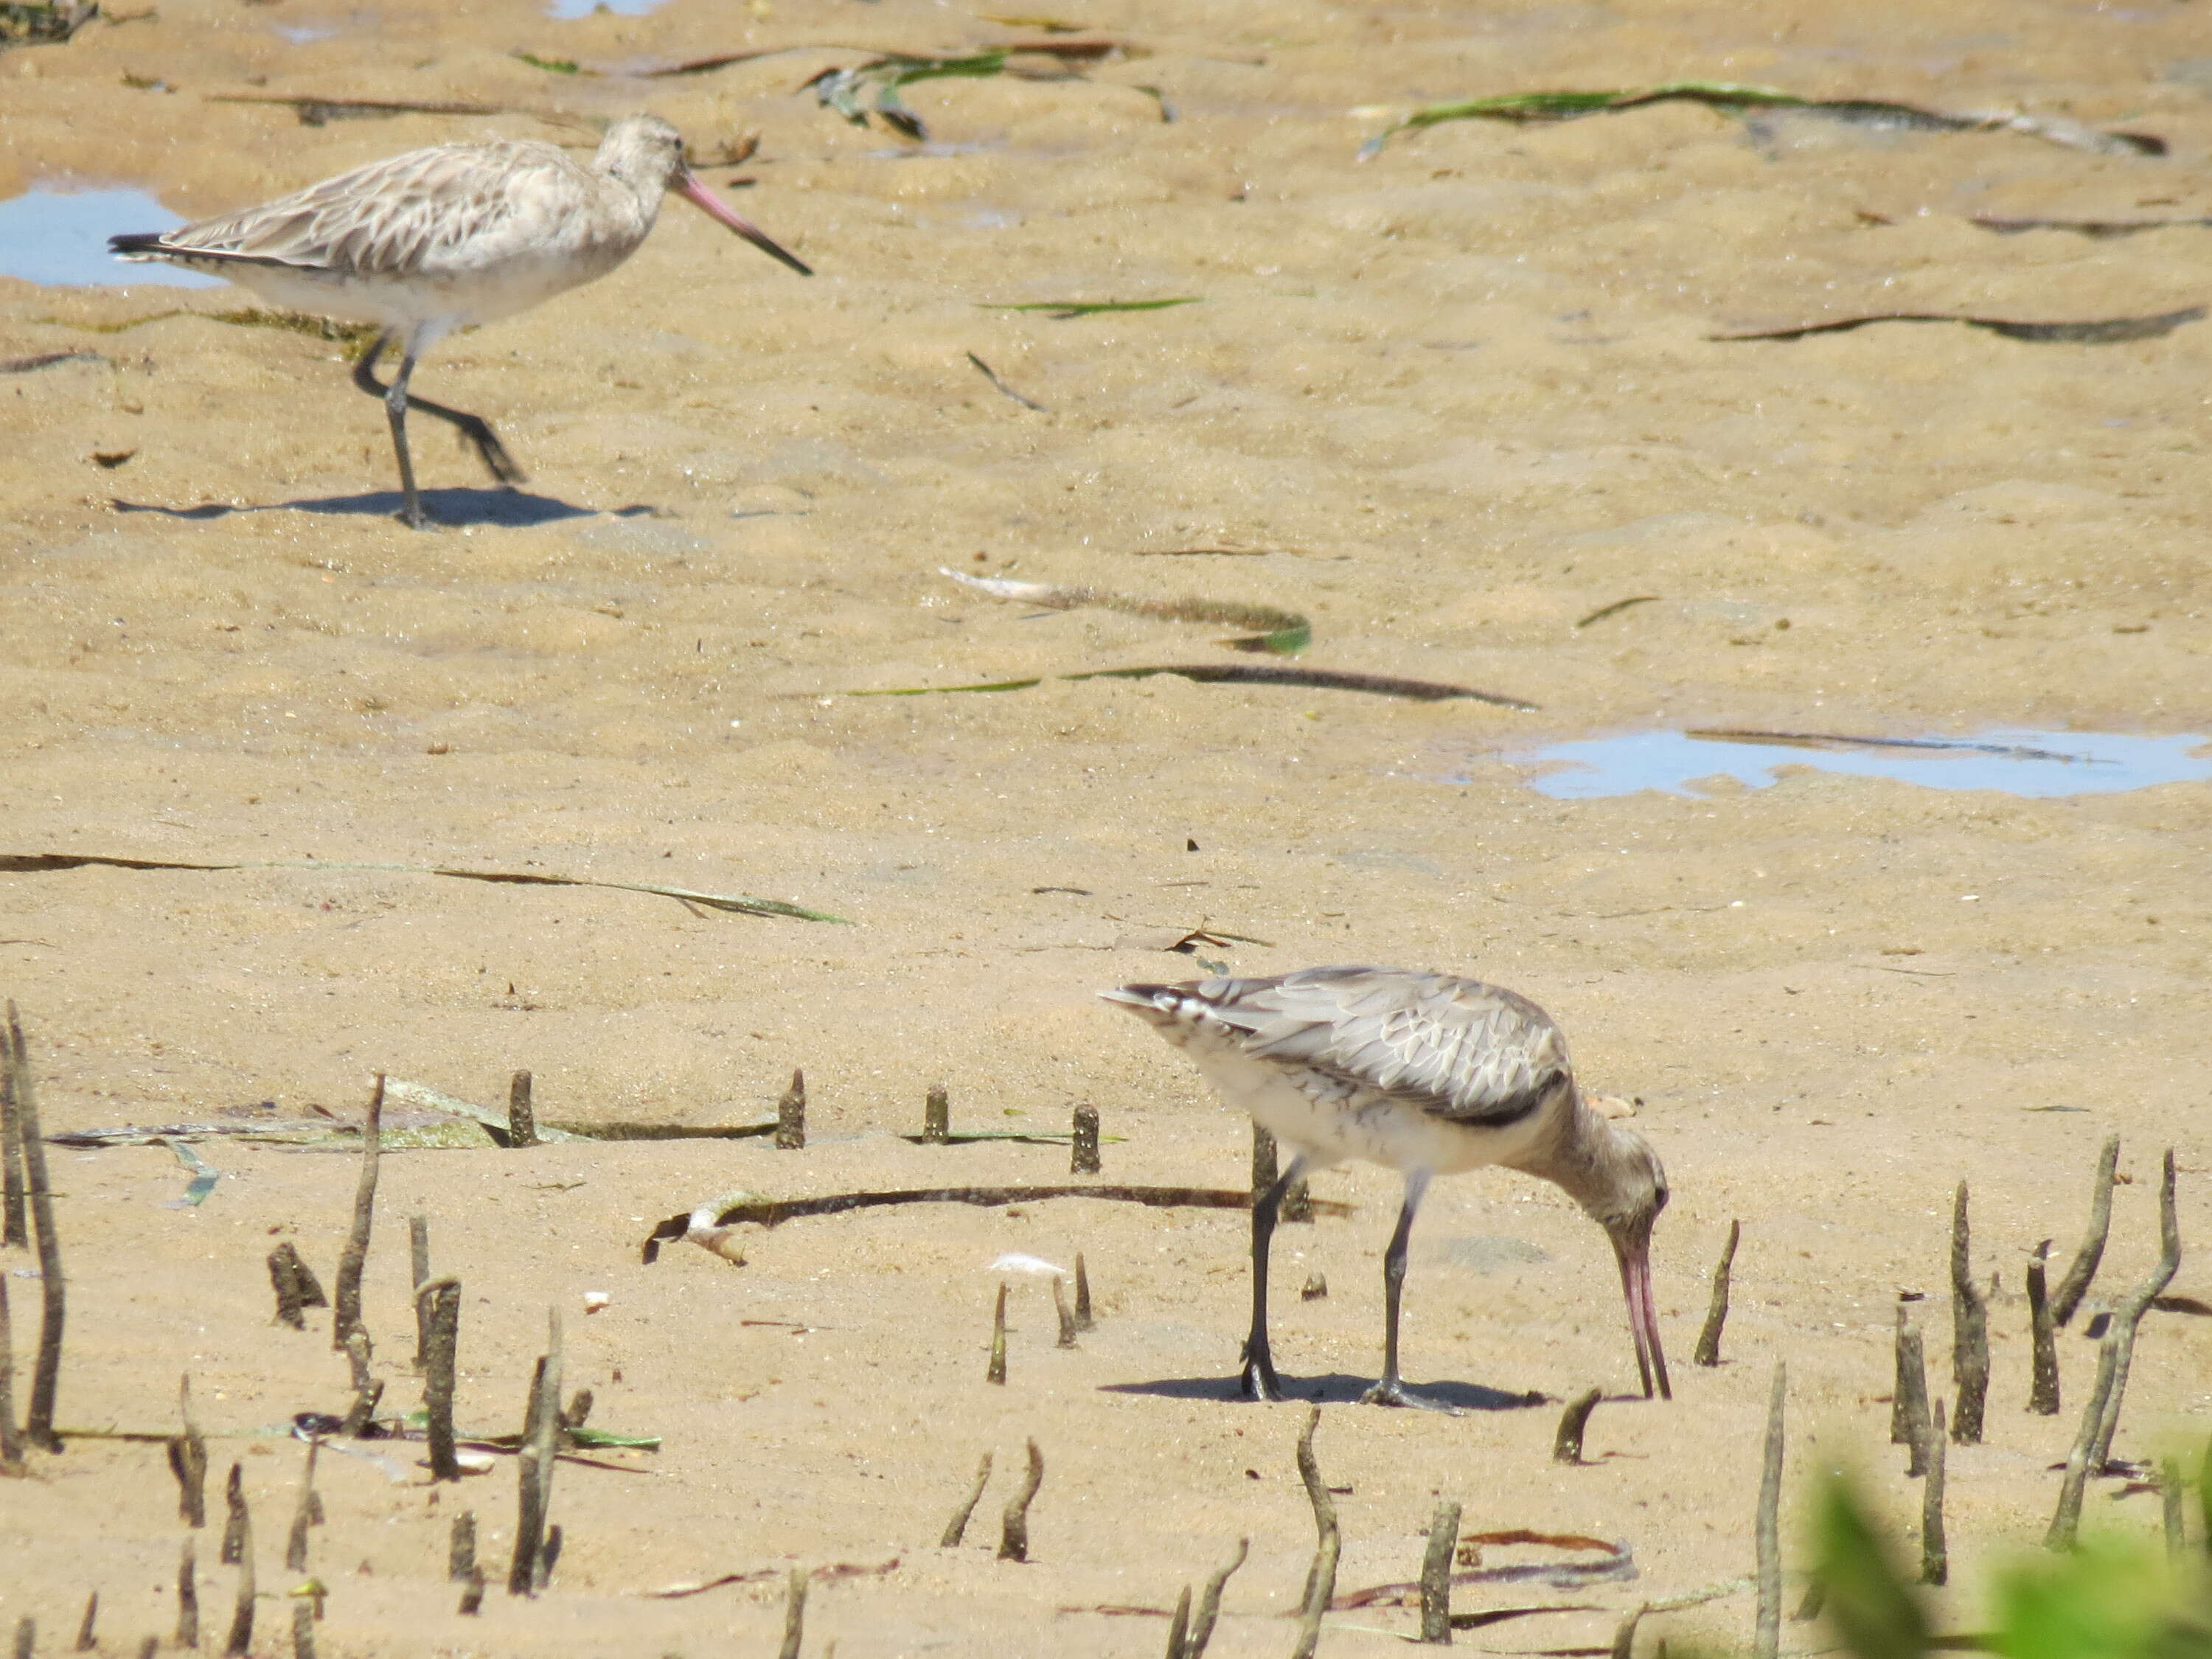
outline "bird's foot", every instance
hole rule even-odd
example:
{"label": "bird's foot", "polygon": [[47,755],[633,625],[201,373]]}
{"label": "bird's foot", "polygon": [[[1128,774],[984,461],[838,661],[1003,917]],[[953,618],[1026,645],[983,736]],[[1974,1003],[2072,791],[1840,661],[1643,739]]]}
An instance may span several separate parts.
{"label": "bird's foot", "polygon": [[1410,1389],[1397,1377],[1387,1377],[1360,1395],[1360,1403],[1429,1410],[1449,1415],[1461,1415],[1460,1409],[1443,1401]]}
{"label": "bird's foot", "polygon": [[1256,1362],[1247,1360],[1238,1378],[1241,1395],[1244,1400],[1258,1402],[1281,1402],[1285,1397],[1270,1358],[1263,1357]]}

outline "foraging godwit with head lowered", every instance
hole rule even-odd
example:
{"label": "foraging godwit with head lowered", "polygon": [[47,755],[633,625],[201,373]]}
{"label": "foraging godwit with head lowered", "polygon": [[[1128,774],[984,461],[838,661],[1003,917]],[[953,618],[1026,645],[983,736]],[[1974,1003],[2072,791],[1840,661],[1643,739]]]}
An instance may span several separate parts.
{"label": "foraging godwit with head lowered", "polygon": [[[433,146],[368,165],[254,208],[162,233],[113,235],[110,249],[125,259],[164,261],[230,279],[279,307],[375,325],[380,331],[355,368],[354,384],[384,401],[400,472],[406,524],[425,526],[405,432],[405,413],[415,409],[454,425],[501,484],[518,484],[524,476],[484,419],[410,395],[408,386],[418,358],[447,332],[520,312],[615,270],[646,240],[666,191],[678,191],[721,223],[803,276],[811,269],[722,204],[686,165],[678,131],[659,118],[636,114],[613,124],[588,164],[546,143],[507,140]],[[390,386],[374,379],[375,362],[396,340],[402,362]]]}
{"label": "foraging godwit with head lowered", "polygon": [[1650,1281],[1650,1238],[1670,1194],[1660,1160],[1643,1138],[1593,1108],[1574,1079],[1562,1034],[1544,1011],[1510,990],[1437,973],[1341,967],[1312,968],[1278,977],[1133,985],[1100,994],[1129,1008],[1192,1058],[1223,1096],[1294,1150],[1275,1184],[1254,1200],[1252,1315],[1241,1381],[1247,1398],[1273,1401],[1283,1397],[1270,1352],[1267,1315],[1268,1249],[1284,1194],[1304,1173],[1354,1158],[1395,1167],[1404,1179],[1403,1205],[1385,1255],[1386,1322],[1383,1378],[1361,1397],[1365,1402],[1450,1409],[1406,1389],[1399,1370],[1400,1313],[1408,1240],[1416,1211],[1433,1176],[1500,1164],[1555,1182],[1607,1231],[1616,1255],[1644,1394],[1672,1398]]}

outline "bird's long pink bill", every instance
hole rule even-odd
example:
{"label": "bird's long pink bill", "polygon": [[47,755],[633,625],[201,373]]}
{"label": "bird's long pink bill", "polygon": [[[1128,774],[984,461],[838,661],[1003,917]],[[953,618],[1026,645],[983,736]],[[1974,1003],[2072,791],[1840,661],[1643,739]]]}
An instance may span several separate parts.
{"label": "bird's long pink bill", "polygon": [[674,188],[711,217],[794,271],[804,276],[813,275],[811,269],[748,222],[733,213],[696,174],[685,169]]}
{"label": "bird's long pink bill", "polygon": [[1643,1237],[1616,1237],[1614,1243],[1644,1392],[1647,1399],[1653,1396],[1655,1382],[1658,1397],[1671,1400],[1671,1388],[1662,1345],[1651,1279],[1648,1231]]}

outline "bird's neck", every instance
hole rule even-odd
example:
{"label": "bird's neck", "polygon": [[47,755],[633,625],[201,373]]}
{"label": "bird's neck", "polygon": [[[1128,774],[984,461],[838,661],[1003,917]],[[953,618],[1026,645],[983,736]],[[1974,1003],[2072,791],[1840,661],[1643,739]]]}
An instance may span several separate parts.
{"label": "bird's neck", "polygon": [[1516,1157],[1505,1161],[1509,1166],[1553,1182],[1588,1211],[1610,1190],[1604,1170],[1613,1136],[1612,1126],[1589,1105],[1578,1085],[1571,1079],[1543,1114],[1544,1131]]}

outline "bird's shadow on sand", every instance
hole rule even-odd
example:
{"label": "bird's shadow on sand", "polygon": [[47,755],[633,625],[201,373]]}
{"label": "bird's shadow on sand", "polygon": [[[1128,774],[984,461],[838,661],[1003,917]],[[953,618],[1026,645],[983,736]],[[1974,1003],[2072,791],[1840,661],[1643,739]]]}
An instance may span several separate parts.
{"label": "bird's shadow on sand", "polygon": [[[450,488],[421,492],[424,513],[437,525],[459,527],[481,525],[523,527],[601,515],[601,511],[526,491],[477,488]],[[404,499],[398,491],[377,491],[349,495],[298,499],[278,503],[237,507],[213,502],[185,508],[113,499],[110,504],[117,513],[138,513],[191,520],[216,520],[238,514],[293,511],[319,514],[397,519]],[[606,511],[605,516],[622,518],[651,515],[657,510],[649,505],[635,504]]]}
{"label": "bird's shadow on sand", "polygon": [[[1510,1392],[1473,1382],[1444,1381],[1418,1382],[1407,1382],[1413,1391],[1460,1410],[1488,1412],[1526,1408],[1555,1402],[1541,1392]],[[1209,1376],[1101,1385],[1100,1391],[1171,1399],[1241,1401],[1243,1398],[1237,1378]],[[1281,1376],[1281,1386],[1286,1399],[1322,1404],[1357,1402],[1374,1379],[1334,1373],[1302,1378]]]}

